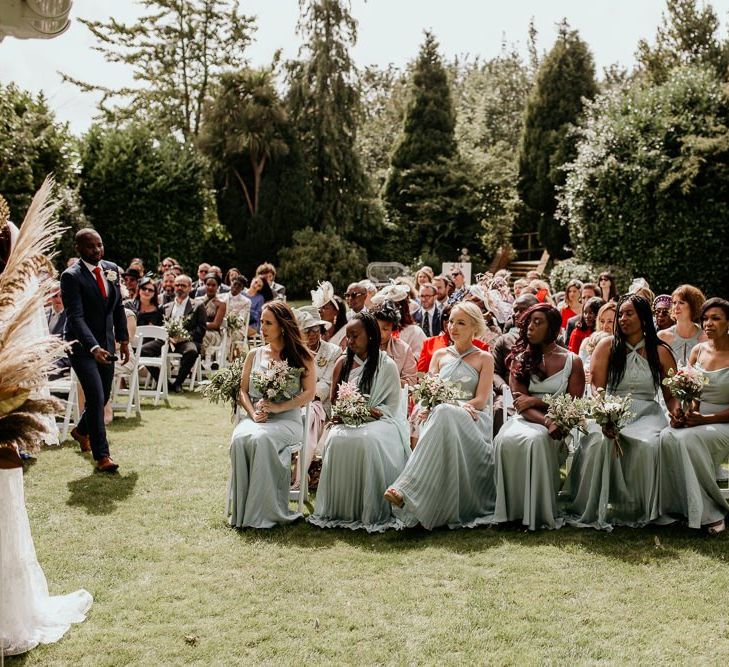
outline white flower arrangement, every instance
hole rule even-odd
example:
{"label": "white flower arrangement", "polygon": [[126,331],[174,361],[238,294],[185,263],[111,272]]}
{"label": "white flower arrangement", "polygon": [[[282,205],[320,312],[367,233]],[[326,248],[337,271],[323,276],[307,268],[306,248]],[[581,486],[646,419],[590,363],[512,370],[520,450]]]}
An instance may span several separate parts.
{"label": "white flower arrangement", "polygon": [[563,440],[569,451],[573,437],[572,432],[576,428],[579,432],[587,433],[587,420],[590,415],[591,405],[590,399],[576,398],[567,393],[558,395],[546,395],[543,400],[548,406],[546,417],[552,420],[555,424],[565,435]]}
{"label": "white flower arrangement", "polygon": [[679,366],[677,371],[670,369],[667,377],[663,379],[662,384],[668,388],[672,396],[680,400],[682,409],[685,413],[689,410],[693,401],[699,399],[703,391],[704,386],[710,381],[698,368],[690,366]]}
{"label": "white flower arrangement", "polygon": [[285,361],[272,361],[269,368],[252,372],[250,377],[251,383],[260,393],[265,401],[281,402],[290,399],[294,396],[298,387],[298,380],[303,372],[304,368],[293,368]]}
{"label": "white flower arrangement", "polygon": [[104,275],[107,281],[111,282],[112,283],[116,282],[118,278],[118,273],[115,271],[110,269],[110,270],[105,271]]}
{"label": "white flower arrangement", "polygon": [[455,383],[444,379],[436,374],[427,373],[421,378],[420,382],[412,387],[410,392],[414,402],[419,403],[426,409],[431,409],[442,403],[453,403],[458,399],[464,398],[465,396]]}
{"label": "white flower arrangement", "polygon": [[624,453],[619,441],[619,435],[620,429],[632,420],[635,415],[630,410],[632,403],[632,398],[629,393],[625,396],[611,395],[606,393],[604,388],[599,388],[596,395],[590,398],[590,415],[600,427],[611,427],[616,432],[615,443],[616,456],[621,457]]}

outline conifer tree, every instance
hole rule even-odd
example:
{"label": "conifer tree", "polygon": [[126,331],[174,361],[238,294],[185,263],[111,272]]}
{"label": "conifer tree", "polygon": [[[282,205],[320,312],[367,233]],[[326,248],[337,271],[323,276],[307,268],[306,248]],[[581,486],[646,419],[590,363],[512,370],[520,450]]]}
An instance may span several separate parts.
{"label": "conifer tree", "polygon": [[541,242],[554,257],[563,257],[569,244],[568,228],[555,219],[557,188],[565,182],[563,166],[574,158],[576,140],[572,132],[582,113],[584,100],[592,99],[597,93],[593,58],[586,43],[563,21],[560,25],[556,43],[540,64],[534,88],[527,102],[519,159],[519,174],[518,189],[522,205],[517,225],[520,232],[538,231]]}

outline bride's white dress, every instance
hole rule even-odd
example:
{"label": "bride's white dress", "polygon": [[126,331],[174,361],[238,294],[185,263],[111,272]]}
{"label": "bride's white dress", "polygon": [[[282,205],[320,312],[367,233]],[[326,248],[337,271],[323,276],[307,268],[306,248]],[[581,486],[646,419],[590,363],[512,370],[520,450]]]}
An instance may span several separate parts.
{"label": "bride's white dress", "polygon": [[9,470],[0,469],[0,648],[5,655],[13,655],[25,652],[42,643],[52,643],[58,641],[69,628],[71,624],[83,621],[94,599],[85,589],[63,596],[50,597],[45,576],[37,560],[24,499],[23,473],[21,468]]}
{"label": "bride's white dress", "polygon": [[[0,469],[0,655],[16,655],[27,651],[42,643],[52,643],[58,641],[69,628],[71,624],[83,621],[94,599],[85,589],[63,596],[50,597],[46,578],[37,560],[25,504],[22,468],[9,469]],[[45,317],[39,308],[39,317],[27,334],[29,345],[36,336],[44,334]],[[52,441],[56,423],[49,419],[47,444]],[[11,227],[11,244],[17,235],[17,228]]]}

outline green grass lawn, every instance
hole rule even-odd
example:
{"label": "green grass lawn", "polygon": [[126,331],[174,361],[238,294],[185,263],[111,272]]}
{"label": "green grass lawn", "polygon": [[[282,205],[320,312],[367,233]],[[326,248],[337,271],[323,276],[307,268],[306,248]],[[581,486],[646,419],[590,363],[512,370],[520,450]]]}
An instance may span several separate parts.
{"label": "green grass lawn", "polygon": [[98,475],[73,444],[45,450],[25,474],[27,504],[37,551],[53,594],[85,587],[96,599],[86,622],[72,628],[61,642],[6,661],[7,665],[108,665],[354,663],[577,663],[718,662],[729,657],[729,622],[726,608],[729,597],[728,538],[708,539],[686,528],[617,530],[611,534],[572,529],[531,534],[515,530],[415,531],[371,536],[360,532],[320,530],[303,523],[267,531],[234,531],[225,526],[224,505],[228,469],[227,448],[231,427],[227,411],[190,394],[172,398],[173,408],[144,408],[142,420],[117,420],[111,428],[111,452],[121,466],[119,476]]}

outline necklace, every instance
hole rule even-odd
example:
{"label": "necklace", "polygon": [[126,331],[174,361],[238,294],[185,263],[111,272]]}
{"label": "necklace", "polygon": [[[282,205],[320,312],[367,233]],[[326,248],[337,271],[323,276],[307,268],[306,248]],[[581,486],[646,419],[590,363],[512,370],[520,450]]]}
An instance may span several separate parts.
{"label": "necklace", "polygon": [[557,347],[557,346],[556,342],[552,342],[549,348],[543,348],[543,356],[546,356],[551,354],[555,352]]}

